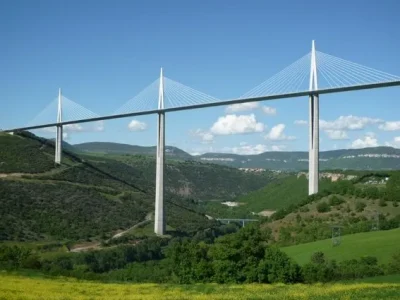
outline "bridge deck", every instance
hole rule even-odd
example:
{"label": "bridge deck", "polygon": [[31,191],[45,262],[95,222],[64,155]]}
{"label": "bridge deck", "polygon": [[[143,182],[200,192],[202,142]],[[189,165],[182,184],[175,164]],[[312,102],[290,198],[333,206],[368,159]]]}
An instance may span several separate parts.
{"label": "bridge deck", "polygon": [[57,123],[52,123],[16,128],[3,130],[3,132],[10,132],[22,130],[30,130],[56,126],[91,122],[115,119],[137,116],[155,114],[162,112],[170,112],[187,110],[228,105],[250,102],[255,102],[289,98],[294,98],[317,94],[326,94],[350,91],[362,90],[396,86],[400,86],[400,80],[396,80],[394,81],[383,82],[377,83],[356,85],[323,89],[312,91],[307,91],[290,93],[264,96],[251,98],[241,98],[223,101],[185,106],[151,110],[145,111],[111,115],[63,122]]}

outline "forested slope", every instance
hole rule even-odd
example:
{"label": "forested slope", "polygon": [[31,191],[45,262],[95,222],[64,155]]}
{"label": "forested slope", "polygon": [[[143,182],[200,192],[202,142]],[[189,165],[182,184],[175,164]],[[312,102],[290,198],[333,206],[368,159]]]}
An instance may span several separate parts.
{"label": "forested slope", "polygon": [[[154,212],[155,160],[150,157],[125,155],[121,156],[81,155],[68,151],[64,152],[63,163],[60,167],[53,164],[54,152],[54,143],[40,138],[29,133],[22,133],[18,135],[1,134],[0,139],[0,161],[3,167],[0,182],[0,240],[11,240],[69,239],[76,240],[105,238],[120,230],[128,228],[144,220],[145,216]],[[272,178],[270,173],[260,174],[248,174],[233,168],[196,162],[172,162],[166,165],[166,211],[168,228],[181,232],[195,231],[209,226],[214,222],[207,219],[194,200],[208,200],[209,198],[228,199],[261,187],[269,182]]]}

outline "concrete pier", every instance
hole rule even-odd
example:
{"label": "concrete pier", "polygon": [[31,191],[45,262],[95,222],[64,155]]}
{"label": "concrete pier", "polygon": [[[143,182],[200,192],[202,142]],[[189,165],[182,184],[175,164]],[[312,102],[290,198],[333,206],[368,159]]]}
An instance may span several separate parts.
{"label": "concrete pier", "polygon": [[[313,194],[318,193],[319,181],[319,95],[315,93],[310,93],[309,98],[309,195]],[[310,83],[309,88],[310,92],[318,90],[317,69],[315,43],[316,42],[312,41],[311,61],[310,76]]]}
{"label": "concrete pier", "polygon": [[[63,133],[63,129],[62,125],[57,125],[56,130],[55,152],[55,163],[57,164],[61,164],[62,158],[62,151]],[[62,123],[62,100],[61,89],[59,89],[58,103],[57,122],[58,123]]]}
{"label": "concrete pier", "polygon": [[[166,228],[166,222],[164,206],[164,177],[165,155],[165,113],[161,111],[158,115],[157,143],[156,164],[156,180],[155,203],[155,226],[154,230],[157,235],[164,235]],[[161,68],[160,80],[159,97],[158,109],[164,109],[164,95],[163,76],[163,72]]]}
{"label": "concrete pier", "polygon": [[309,195],[313,194],[318,193],[319,179],[319,99],[318,95],[311,95],[309,100],[310,104],[309,103],[310,110],[309,115]]}

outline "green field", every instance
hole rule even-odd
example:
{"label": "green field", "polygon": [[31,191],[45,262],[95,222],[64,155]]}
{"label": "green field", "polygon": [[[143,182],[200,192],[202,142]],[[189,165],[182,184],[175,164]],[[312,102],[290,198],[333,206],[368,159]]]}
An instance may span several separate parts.
{"label": "green field", "polygon": [[29,300],[46,299],[58,300],[81,299],[181,299],[233,299],[237,300],[242,299],[367,299],[396,299],[400,292],[400,283],[345,283],[305,285],[301,284],[289,285],[280,284],[272,285],[251,284],[243,285],[228,285],[206,284],[182,285],[134,284],[106,284],[62,278],[56,279],[31,278],[13,275],[0,274],[0,300],[29,299]]}
{"label": "green field", "polygon": [[393,253],[400,250],[400,229],[394,229],[392,230],[368,232],[342,236],[340,245],[333,248],[331,239],[324,240],[282,248],[281,249],[294,259],[297,263],[302,264],[309,262],[311,256],[314,252],[321,251],[325,254],[328,259],[334,259],[338,261],[353,259],[357,259],[363,256],[375,256],[380,263],[387,263],[391,258]]}

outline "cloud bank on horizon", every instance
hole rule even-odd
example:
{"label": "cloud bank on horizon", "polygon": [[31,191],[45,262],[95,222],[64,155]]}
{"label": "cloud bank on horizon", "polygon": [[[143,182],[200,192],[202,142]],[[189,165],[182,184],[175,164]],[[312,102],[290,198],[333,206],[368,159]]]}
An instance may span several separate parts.
{"label": "cloud bank on horizon", "polygon": [[[307,131],[308,121],[304,120],[294,120],[291,129],[287,124],[275,121],[279,119],[278,110],[274,107],[262,105],[256,101],[247,103],[230,105],[225,108],[223,114],[205,128],[189,128],[187,134],[194,144],[198,143],[200,147],[182,147],[191,154],[201,154],[207,152],[224,152],[238,154],[258,154],[269,151],[286,151],[295,150],[290,144],[299,138],[293,133],[298,128],[304,127]],[[383,146],[387,146],[400,148],[400,121],[387,121],[379,118],[351,115],[342,115],[332,120],[320,119],[320,139],[324,141],[332,141],[330,149],[338,149],[337,142],[344,142],[343,148],[359,148]],[[235,136],[237,140],[236,145],[230,147],[226,146],[216,146],[218,140],[228,136]],[[399,131],[399,135],[385,141],[379,141],[379,132],[391,132],[397,135],[396,131]],[[133,124],[141,130],[147,130],[146,124],[132,119],[128,127],[131,131]],[[268,126],[254,113],[258,111],[264,120],[273,121],[274,125]],[[238,137],[246,138],[253,135],[255,142],[239,141]],[[356,137],[351,138],[355,133]]]}

